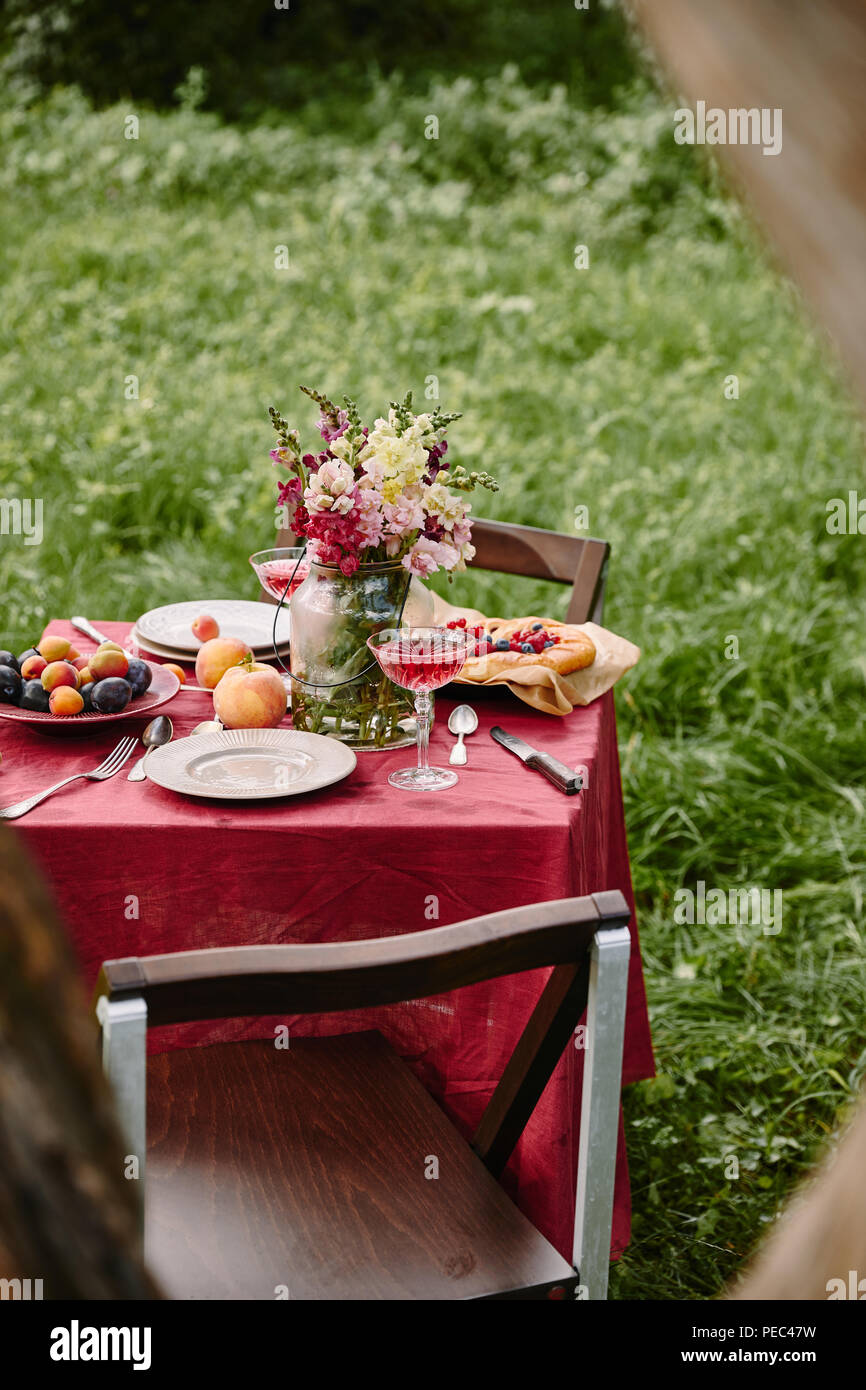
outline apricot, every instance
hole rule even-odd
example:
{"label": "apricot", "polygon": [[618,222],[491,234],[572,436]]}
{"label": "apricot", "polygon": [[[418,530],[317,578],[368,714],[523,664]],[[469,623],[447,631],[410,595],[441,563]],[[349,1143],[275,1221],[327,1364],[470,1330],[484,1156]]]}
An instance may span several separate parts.
{"label": "apricot", "polygon": [[218,637],[220,632],[219,626],[215,619],[209,615],[201,615],[191,624],[191,629],[193,633],[201,642],[205,642],[214,639]]}
{"label": "apricot", "polygon": [[25,659],[21,666],[21,675],[23,679],[38,679],[46,668],[48,663],[42,655],[38,654]]}
{"label": "apricot", "polygon": [[62,660],[66,657],[70,649],[70,643],[67,639],[57,636],[47,636],[39,643],[38,651],[49,664]]}
{"label": "apricot", "polygon": [[78,690],[65,685],[60,685],[53,689],[49,697],[49,707],[51,714],[59,716],[68,716],[80,713],[84,707],[84,699]]}
{"label": "apricot", "polygon": [[200,685],[211,690],[216,687],[229,668],[236,666],[243,660],[252,658],[252,652],[246,644],[235,638],[225,637],[212,639],[204,643],[197,655],[195,665],[196,677]]}
{"label": "apricot", "polygon": [[97,650],[102,651],[107,650],[124,651],[123,647],[118,643],[111,640],[106,640],[100,644]]}
{"label": "apricot", "polygon": [[90,671],[89,666],[86,665],[82,667],[77,667],[79,674],[79,689],[81,689],[86,685],[93,683],[95,679]]}
{"label": "apricot", "polygon": [[252,661],[227,669],[214,690],[214,713],[227,729],[252,728],[273,728],[280,724],[286,712],[287,704],[287,692],[281,678],[273,667]]}
{"label": "apricot", "polygon": [[77,670],[81,671],[89,664],[89,657],[77,654],[73,657],[70,651],[65,659],[69,661],[75,666]]}
{"label": "apricot", "polygon": [[65,655],[65,659],[75,664],[76,659],[79,659],[81,655],[72,645]]}
{"label": "apricot", "polygon": [[100,648],[88,659],[88,667],[94,681],[115,677],[121,678],[125,676],[129,663],[126,655],[121,649],[107,648]]}
{"label": "apricot", "polygon": [[60,660],[48,664],[41,674],[41,682],[44,689],[50,692],[61,686],[68,686],[77,692],[79,685],[79,674],[73,664]]}
{"label": "apricot", "polygon": [[181,685],[185,684],[186,680],[186,674],[182,667],[174,663],[163,663],[164,668],[175,674],[179,680]]}

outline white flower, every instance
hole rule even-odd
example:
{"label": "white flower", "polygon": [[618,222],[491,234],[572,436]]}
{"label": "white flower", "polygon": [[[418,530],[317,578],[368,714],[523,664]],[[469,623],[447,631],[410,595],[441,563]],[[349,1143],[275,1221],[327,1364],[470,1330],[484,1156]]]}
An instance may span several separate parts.
{"label": "white flower", "polygon": [[349,464],[338,460],[326,460],[310,478],[310,482],[304,493],[304,501],[308,510],[316,512],[327,511],[345,514],[353,509],[354,504],[353,493],[355,485],[354,471]]}
{"label": "white flower", "polygon": [[382,489],[386,501],[395,501],[400,493],[421,480],[428,466],[428,456],[419,439],[414,439],[407,434],[400,437],[378,427],[386,422],[376,421],[377,427],[369,435],[361,466],[376,487]]}
{"label": "white flower", "polygon": [[[330,441],[328,445],[329,451],[345,462],[348,462],[352,453],[353,444],[347,439],[346,435],[342,435],[337,438]],[[362,441],[360,447],[356,449],[355,458],[356,462],[364,452],[365,445]]]}
{"label": "white flower", "polygon": [[466,515],[471,509],[471,504],[458,494],[453,494],[442,482],[435,481],[426,488],[424,494],[424,506],[428,515],[436,516],[439,521],[446,529],[451,530],[466,519]]}

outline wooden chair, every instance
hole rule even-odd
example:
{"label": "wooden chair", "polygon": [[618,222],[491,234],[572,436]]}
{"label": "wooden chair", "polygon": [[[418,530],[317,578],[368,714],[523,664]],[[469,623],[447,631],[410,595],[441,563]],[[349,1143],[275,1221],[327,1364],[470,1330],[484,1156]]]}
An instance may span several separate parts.
{"label": "wooden chair", "polygon": [[573,585],[566,617],[568,623],[602,622],[606,579],[611,546],[607,542],[528,526],[480,519],[473,523],[472,537],[476,552],[471,567],[502,573],[549,580]]}
{"label": "wooden chair", "polygon": [[[606,578],[611,547],[607,541],[580,537],[534,527],[477,518],[473,522],[472,535],[476,553],[471,565],[479,569],[573,585],[565,620],[572,623],[594,622],[602,624]],[[276,546],[290,546],[297,543],[292,531],[285,529],[279,532]],[[260,596],[264,601],[276,602],[263,592]]]}
{"label": "wooden chair", "polygon": [[[105,962],[99,976],[95,1008],[102,1030],[104,1063],[115,1090],[128,1143],[146,1175],[146,1257],[170,1297],[252,1299],[350,1300],[574,1297],[606,1297],[629,949],[628,906],[619,891],[514,909],[419,933],[347,943],[223,948]],[[146,1059],[146,1026],[195,1020],[340,1011],[427,997],[494,977],[554,966],[469,1146],[406,1065],[377,1032],[294,1040],[283,1050],[270,1040],[237,1042],[165,1052]],[[585,1007],[588,1016],[572,1268],[513,1205],[497,1181]],[[424,1174],[435,1159],[439,1179]]]}

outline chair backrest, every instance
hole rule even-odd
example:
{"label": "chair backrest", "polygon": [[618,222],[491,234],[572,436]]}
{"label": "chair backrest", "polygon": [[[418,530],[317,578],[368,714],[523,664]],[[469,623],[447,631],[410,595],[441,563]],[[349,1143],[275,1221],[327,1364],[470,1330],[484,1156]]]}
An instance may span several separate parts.
{"label": "chair backrest", "polygon": [[541,903],[416,933],[350,942],[222,948],[108,961],[102,966],[94,997],[111,1005],[132,999],[144,1002],[149,1025],[272,1014],[337,1012],[422,998],[500,976],[552,966],[553,970],[485,1112],[474,1140],[475,1148],[493,1173],[503,1168],[586,1005],[589,980],[589,950],[596,932],[628,925],[628,906],[620,891],[589,896]]}
{"label": "chair backrest", "polygon": [[478,518],[473,523],[472,538],[476,553],[471,563],[472,567],[503,573],[553,581],[572,585],[572,592],[565,620],[572,623],[591,621],[602,623],[604,592],[611,545],[606,542],[533,527]]}
{"label": "chair backrest", "polygon": [[[480,569],[573,585],[565,620],[572,623],[602,622],[605,586],[610,550],[609,542],[523,525],[476,518],[473,523],[472,536],[476,552],[470,566]],[[276,542],[279,547],[298,543],[291,530],[282,529]],[[262,592],[259,598],[272,603],[276,601]]]}

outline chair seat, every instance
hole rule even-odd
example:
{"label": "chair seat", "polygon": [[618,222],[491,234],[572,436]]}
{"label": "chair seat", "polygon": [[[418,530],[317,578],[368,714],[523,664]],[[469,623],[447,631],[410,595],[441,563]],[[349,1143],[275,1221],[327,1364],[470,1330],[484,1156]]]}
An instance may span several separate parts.
{"label": "chair seat", "polygon": [[568,1297],[578,1280],[572,1268],[518,1210],[404,1062],[377,1032],[293,1041],[283,1051],[267,1040],[213,1045],[163,1053],[148,1058],[147,1261],[170,1299],[393,1300],[523,1297]]}

